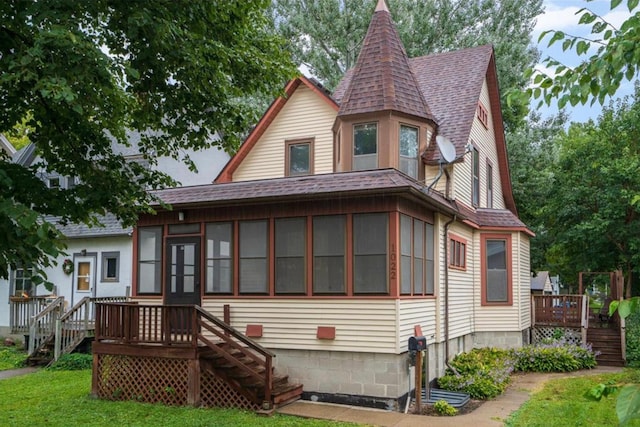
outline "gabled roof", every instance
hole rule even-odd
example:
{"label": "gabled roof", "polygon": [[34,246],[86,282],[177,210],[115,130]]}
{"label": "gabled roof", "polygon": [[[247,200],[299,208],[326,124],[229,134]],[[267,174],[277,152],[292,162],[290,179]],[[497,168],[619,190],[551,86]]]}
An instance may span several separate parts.
{"label": "gabled roof", "polygon": [[338,116],[384,111],[396,111],[427,119],[433,119],[432,113],[418,88],[418,84],[409,64],[408,58],[384,0],[379,0],[379,2],[364,39],[362,48],[341,102],[340,110]]}
{"label": "gabled roof", "polygon": [[536,276],[531,278],[531,290],[545,291],[545,284],[547,284],[548,279],[549,281],[549,285],[551,285],[551,281],[549,279],[549,272],[547,271],[539,271]]}
{"label": "gabled roof", "polygon": [[238,168],[244,159],[255,145],[300,85],[303,85],[317,94],[337,112],[339,107],[329,91],[314,79],[307,78],[302,75],[288,82],[284,90],[284,95],[274,100],[260,120],[242,144],[236,153],[224,167],[215,179],[214,183],[230,182],[234,171]]}
{"label": "gabled roof", "polygon": [[[418,83],[419,89],[428,102],[438,127],[438,133],[450,139],[456,148],[456,155],[461,159],[469,138],[484,80],[487,79],[489,89],[490,107],[492,113],[503,195],[507,208],[517,215],[517,211],[513,197],[499,96],[497,75],[494,52],[491,44],[451,52],[441,53],[410,59],[409,63]],[[355,72],[355,68],[347,72],[332,95],[337,103],[342,103]],[[438,163],[440,154],[434,143],[430,145],[423,155],[425,163],[434,165]]]}
{"label": "gabled roof", "polygon": [[518,230],[532,237],[536,236],[512,211],[505,209],[495,209],[481,208],[473,209],[463,204],[458,203],[457,207],[466,219],[463,221],[468,225],[474,228],[489,231],[511,231]]}
{"label": "gabled roof", "polygon": [[395,169],[380,169],[376,170],[336,173],[247,181],[243,181],[159,190],[154,192],[163,202],[170,204],[174,208],[182,206],[210,206],[284,201],[317,200],[324,198],[332,199],[343,197],[374,195],[378,197],[391,194],[407,193],[433,207],[450,214],[457,213],[455,202],[450,201],[435,191],[426,192],[424,186]]}
{"label": "gabled roof", "polygon": [[119,220],[112,213],[107,213],[106,215],[97,217],[102,225],[102,226],[89,227],[87,224],[78,224],[70,223],[65,225],[59,224],[59,217],[48,216],[44,219],[53,225],[69,239],[84,238],[106,237],[123,236],[130,236],[132,232],[132,227],[123,228]]}
{"label": "gabled roof", "polygon": [[33,162],[35,158],[36,147],[34,143],[30,143],[15,153],[12,158],[13,163],[19,164],[24,167],[29,167]]}

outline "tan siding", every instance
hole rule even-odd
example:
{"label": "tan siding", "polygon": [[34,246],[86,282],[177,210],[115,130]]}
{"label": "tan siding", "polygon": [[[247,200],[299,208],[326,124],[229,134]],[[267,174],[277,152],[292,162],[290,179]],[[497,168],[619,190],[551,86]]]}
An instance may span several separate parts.
{"label": "tan siding", "polygon": [[528,236],[522,233],[518,234],[518,245],[519,269],[520,267],[519,276],[520,283],[519,285],[521,292],[520,300],[521,312],[521,329],[525,329],[531,326],[531,314],[530,267],[530,240]]}
{"label": "tan siding", "polygon": [[435,321],[436,311],[436,299],[410,299],[408,300],[399,300],[398,309],[399,313],[398,344],[400,351],[406,351],[409,337],[414,336],[414,325],[420,325],[423,333],[427,339],[428,345],[433,344],[436,334],[436,325]]}
{"label": "tan siding", "polygon": [[330,107],[325,100],[305,86],[300,85],[259,140],[233,174],[233,181],[241,181],[283,177],[285,172],[285,140],[308,138],[315,138],[314,147],[314,174],[333,172],[333,140],[332,127],[336,114],[335,110]]}
{"label": "tan siding", "polygon": [[[229,303],[230,309],[231,326],[244,333],[247,324],[263,324],[263,337],[255,339],[259,343],[268,348],[368,352],[395,353],[397,340],[396,300],[363,300],[351,299],[333,300],[289,299],[285,300],[273,299],[217,299],[203,301],[203,307],[217,317],[223,318],[223,306]],[[336,330],[336,340],[318,340],[316,336],[317,326],[334,326]]]}
{"label": "tan siding", "polygon": [[[476,263],[473,256],[473,230],[457,222],[450,226],[449,233],[467,240],[467,254],[466,258],[467,264],[467,269],[463,271],[451,268],[448,270],[449,280],[449,338],[453,338],[472,333],[474,326],[474,294],[475,290],[474,281],[474,267]],[[448,250],[448,241],[446,246]]]}

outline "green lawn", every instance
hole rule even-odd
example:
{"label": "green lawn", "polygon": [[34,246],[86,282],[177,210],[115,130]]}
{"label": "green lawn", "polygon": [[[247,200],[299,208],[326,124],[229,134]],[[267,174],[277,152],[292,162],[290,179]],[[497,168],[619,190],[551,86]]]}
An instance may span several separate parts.
{"label": "green lawn", "polygon": [[3,426],[71,426],[75,425],[90,426],[178,426],[182,427],[199,426],[318,426],[356,426],[349,423],[330,423],[325,420],[312,420],[280,415],[269,417],[260,417],[250,412],[235,410],[207,409],[199,409],[183,407],[170,407],[132,402],[115,402],[98,400],[89,396],[91,379],[91,371],[42,371],[0,381],[0,412]]}
{"label": "green lawn", "polygon": [[23,366],[27,356],[24,351],[20,350],[13,346],[0,346],[0,371],[8,370],[17,368]]}
{"label": "green lawn", "polygon": [[[543,390],[535,394],[517,411],[507,420],[506,425],[510,427],[543,427],[596,426],[601,427],[612,426],[618,426],[618,420],[615,411],[617,393],[612,396],[603,398],[599,402],[586,397],[587,392],[597,384],[610,382],[618,384],[625,383],[640,383],[640,370],[629,369],[622,373],[579,377],[555,380],[546,383]],[[640,420],[634,420],[625,427],[640,426]]]}

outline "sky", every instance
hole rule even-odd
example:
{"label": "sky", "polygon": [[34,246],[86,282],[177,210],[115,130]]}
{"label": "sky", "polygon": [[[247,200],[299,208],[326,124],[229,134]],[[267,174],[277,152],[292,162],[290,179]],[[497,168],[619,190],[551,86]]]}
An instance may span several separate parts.
{"label": "sky", "polygon": [[[593,12],[601,16],[617,28],[631,15],[626,6],[626,1],[612,11],[609,10],[611,0],[596,0],[589,2],[582,0],[544,0],[545,14],[539,15],[532,39],[537,44],[539,36],[544,30],[560,30],[568,34],[585,37],[589,37],[591,25],[578,25],[580,15],[576,15],[577,11],[584,7],[588,7]],[[563,52],[561,47],[562,43],[557,41],[552,47],[548,48],[549,35],[538,44],[538,49],[542,52],[541,59],[550,56],[568,66],[574,66],[579,64],[581,58],[587,58],[591,53],[579,58],[575,53]],[[590,119],[596,120],[603,109],[597,101],[593,106],[588,105],[566,108],[570,115],[569,119],[573,122],[584,122]],[[615,97],[619,98],[633,93],[633,82],[624,80]],[[544,118],[557,112],[557,108],[544,107],[539,110]],[[536,107],[538,102],[536,100],[532,105],[532,110]],[[540,70],[545,68],[539,64]]]}

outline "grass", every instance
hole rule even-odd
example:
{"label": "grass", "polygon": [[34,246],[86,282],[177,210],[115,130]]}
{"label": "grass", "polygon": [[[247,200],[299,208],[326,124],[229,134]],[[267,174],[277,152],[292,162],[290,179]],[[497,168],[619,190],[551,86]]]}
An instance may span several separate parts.
{"label": "grass", "polygon": [[3,426],[45,425],[50,426],[67,426],[71,425],[94,426],[178,426],[182,427],[203,426],[255,426],[259,427],[282,426],[320,427],[328,425],[345,427],[357,425],[348,423],[331,423],[325,420],[313,420],[276,414],[271,417],[260,417],[251,412],[227,409],[200,409],[184,407],[170,407],[161,405],[132,402],[114,402],[95,399],[90,396],[91,371],[49,371],[43,370],[35,373],[0,381],[0,396],[7,397],[0,400],[0,412]]}
{"label": "grass", "polygon": [[[599,402],[586,397],[587,392],[597,384],[611,382],[618,384],[640,382],[640,370],[627,369],[623,373],[576,377],[554,380],[547,382],[542,390],[534,395],[517,411],[508,418],[505,425],[509,427],[554,427],[585,426],[589,425],[602,427],[619,425],[615,410],[617,393],[612,396],[603,398]],[[627,427],[640,426],[640,420],[635,420],[626,425]]]}
{"label": "grass", "polygon": [[8,370],[23,367],[27,357],[26,353],[23,351],[18,349],[14,346],[2,346],[0,349],[0,371]]}

